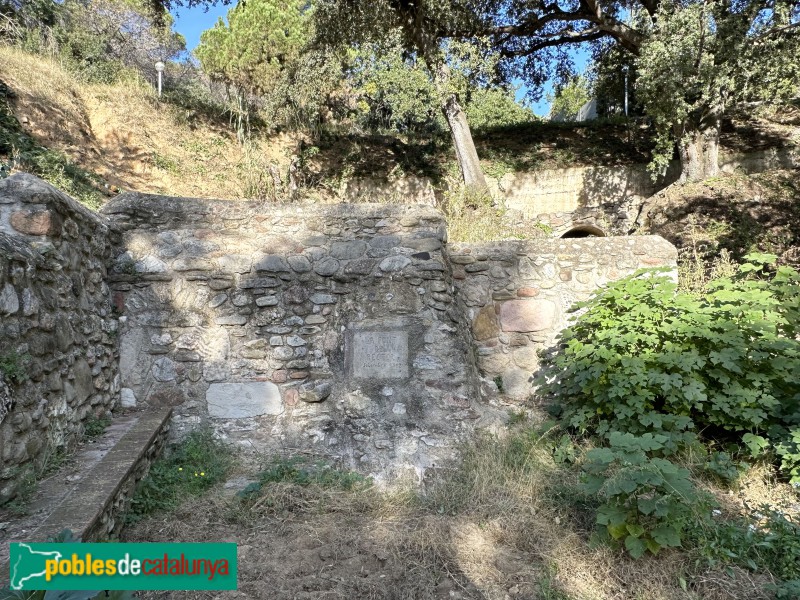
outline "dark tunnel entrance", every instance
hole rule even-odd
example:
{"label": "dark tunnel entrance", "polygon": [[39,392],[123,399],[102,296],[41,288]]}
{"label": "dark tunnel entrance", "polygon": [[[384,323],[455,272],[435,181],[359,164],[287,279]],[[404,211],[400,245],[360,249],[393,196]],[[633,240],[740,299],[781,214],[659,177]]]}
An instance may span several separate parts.
{"label": "dark tunnel entrance", "polygon": [[597,237],[605,237],[605,233],[600,228],[590,225],[580,225],[572,228],[559,237],[564,238],[574,238]]}

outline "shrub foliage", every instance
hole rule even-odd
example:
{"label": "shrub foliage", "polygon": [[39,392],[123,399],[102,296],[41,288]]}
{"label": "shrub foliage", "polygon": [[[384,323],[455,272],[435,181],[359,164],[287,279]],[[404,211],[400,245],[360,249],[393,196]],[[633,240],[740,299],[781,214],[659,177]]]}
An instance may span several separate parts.
{"label": "shrub foliage", "polygon": [[800,273],[788,267],[776,267],[774,255],[751,254],[732,276],[711,281],[700,293],[679,292],[675,283],[661,272],[643,271],[610,285],[588,301],[575,306],[578,315],[561,336],[561,344],[543,359],[544,368],[537,379],[538,393],[555,401],[553,408],[567,426],[577,432],[598,437],[602,447],[589,451],[584,469],[586,489],[605,501],[598,513],[598,522],[612,538],[622,541],[633,556],[681,544],[682,532],[691,519],[686,506],[704,506],[705,501],[693,487],[686,471],[668,460],[689,447],[707,444],[728,451],[708,453],[707,472],[725,479],[736,478],[735,458],[772,458],[789,481],[800,485]]}

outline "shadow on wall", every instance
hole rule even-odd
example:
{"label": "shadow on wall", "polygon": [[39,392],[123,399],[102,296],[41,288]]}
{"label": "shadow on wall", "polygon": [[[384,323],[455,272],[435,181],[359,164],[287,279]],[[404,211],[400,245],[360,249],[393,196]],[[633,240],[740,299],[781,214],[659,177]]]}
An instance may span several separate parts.
{"label": "shadow on wall", "polygon": [[455,307],[451,272],[444,256],[445,225],[442,214],[426,207],[374,205],[311,205],[283,207],[264,214],[261,204],[183,199],[133,194],[121,196],[103,209],[125,233],[112,280],[116,304],[126,312],[121,341],[123,401],[175,405],[176,430],[187,429],[207,417],[222,435],[250,449],[269,452],[308,451],[328,456],[379,479],[390,479],[408,470],[415,478],[453,456],[457,440],[491,411],[478,400],[466,325]]}

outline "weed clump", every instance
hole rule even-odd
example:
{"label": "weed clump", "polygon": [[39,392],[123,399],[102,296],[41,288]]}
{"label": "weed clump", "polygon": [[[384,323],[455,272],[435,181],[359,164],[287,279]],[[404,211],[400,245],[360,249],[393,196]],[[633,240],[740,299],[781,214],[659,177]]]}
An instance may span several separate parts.
{"label": "weed clump", "polygon": [[187,495],[199,495],[224,479],[233,461],[233,451],[215,436],[211,428],[202,428],[188,434],[184,439],[167,449],[164,455],[152,465],[148,474],[142,481],[132,500],[127,519],[129,523],[137,522],[146,516],[157,512],[174,510]]}
{"label": "weed clump", "polygon": [[16,352],[11,352],[0,355],[0,374],[2,374],[5,380],[13,384],[21,384],[28,380],[28,376],[26,368],[29,356],[20,354]]}

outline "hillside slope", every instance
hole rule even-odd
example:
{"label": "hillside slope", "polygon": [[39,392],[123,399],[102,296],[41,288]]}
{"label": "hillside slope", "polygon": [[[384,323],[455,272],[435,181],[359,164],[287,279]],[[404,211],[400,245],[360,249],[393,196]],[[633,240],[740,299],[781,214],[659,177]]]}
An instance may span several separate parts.
{"label": "hillside slope", "polygon": [[[339,200],[344,180],[385,180],[409,174],[425,176],[440,188],[457,179],[457,166],[447,137],[417,139],[391,135],[353,133],[345,124],[329,124],[313,138],[304,133],[256,134],[246,146],[239,145],[222,107],[202,110],[159,100],[150,82],[134,78],[111,85],[87,84],[54,60],[0,45],[0,165],[35,172],[93,208],[123,189],[181,196],[274,199],[272,167],[285,178],[292,155],[301,155],[298,176],[301,193],[314,201]],[[703,235],[711,241],[701,242],[706,254],[729,248],[737,257],[749,247],[784,253],[797,244],[798,172],[777,172],[752,178],[725,178],[683,188],[674,187],[656,200],[651,229],[682,247],[696,247]],[[618,166],[649,161],[652,143],[648,126],[632,121],[628,123],[537,123],[474,133],[486,174],[498,178],[506,173],[588,165]],[[727,155],[800,144],[800,110],[795,108],[758,121],[745,114],[725,122],[721,147]]]}
{"label": "hillside slope", "polygon": [[78,81],[55,60],[27,54],[15,48],[0,46],[0,78],[11,90],[10,106],[23,131],[48,150],[62,153],[74,164],[87,172],[97,175],[102,187],[127,189],[184,196],[239,198],[257,196],[260,175],[270,161],[283,161],[281,149],[292,140],[275,139],[268,144],[258,140],[245,147],[238,145],[222,114],[213,120],[158,100],[152,86],[140,79],[110,85],[87,84]]}

